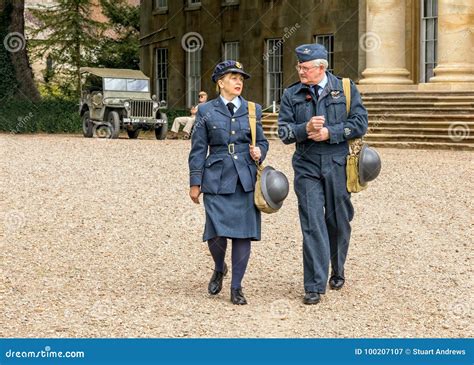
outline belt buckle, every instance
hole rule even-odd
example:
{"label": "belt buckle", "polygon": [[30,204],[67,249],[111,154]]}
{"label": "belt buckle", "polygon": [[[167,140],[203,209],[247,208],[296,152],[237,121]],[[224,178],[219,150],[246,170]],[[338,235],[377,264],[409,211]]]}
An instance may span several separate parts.
{"label": "belt buckle", "polygon": [[233,142],[232,144],[228,144],[228,153],[232,155],[235,153],[235,146]]}

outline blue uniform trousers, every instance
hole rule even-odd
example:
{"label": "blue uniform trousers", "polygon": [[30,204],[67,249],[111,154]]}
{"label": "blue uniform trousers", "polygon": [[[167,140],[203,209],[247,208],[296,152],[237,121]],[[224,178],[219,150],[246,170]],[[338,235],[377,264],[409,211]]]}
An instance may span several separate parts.
{"label": "blue uniform trousers", "polygon": [[349,193],[346,188],[346,154],[300,154],[296,152],[293,157],[293,166],[295,173],[294,187],[297,195],[301,228],[303,236],[304,287],[306,292],[312,292],[325,293],[327,283],[330,261],[332,268],[332,274],[344,278],[344,265],[347,254],[351,231],[350,222],[353,218],[354,212]]}

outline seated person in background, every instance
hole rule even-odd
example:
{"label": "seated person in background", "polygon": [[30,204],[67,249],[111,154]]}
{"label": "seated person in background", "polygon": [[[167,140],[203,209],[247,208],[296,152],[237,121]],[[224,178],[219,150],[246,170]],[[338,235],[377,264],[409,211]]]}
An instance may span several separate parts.
{"label": "seated person in background", "polygon": [[174,119],[170,134],[168,138],[171,139],[177,139],[180,126],[184,125],[183,131],[184,133],[184,139],[189,139],[193,125],[194,125],[195,119],[199,104],[201,104],[207,102],[207,98],[208,96],[206,92],[200,91],[198,95],[199,97],[199,103],[198,105],[190,107],[191,116],[187,117],[178,117]]}

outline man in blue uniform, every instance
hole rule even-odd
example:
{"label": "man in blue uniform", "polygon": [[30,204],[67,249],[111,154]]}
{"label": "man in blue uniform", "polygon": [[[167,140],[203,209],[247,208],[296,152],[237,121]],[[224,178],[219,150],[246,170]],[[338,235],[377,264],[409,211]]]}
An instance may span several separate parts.
{"label": "man in blue uniform", "polygon": [[320,295],[325,293],[329,272],[329,262],[331,266],[330,289],[340,290],[345,283],[344,268],[351,232],[350,222],[353,217],[354,212],[346,186],[346,157],[348,153],[348,140],[365,135],[368,125],[368,115],[355,85],[351,82],[351,103],[349,116],[346,112],[346,97],[343,92],[342,80],[328,72],[327,52],[323,45],[315,44],[308,44],[297,47],[295,51],[298,59],[297,69],[300,81],[289,86],[283,93],[278,121],[280,138],[285,144],[296,143],[296,149],[292,161],[295,175],[294,184],[298,202],[300,222],[303,235],[303,247],[305,304],[317,304],[320,300]]}

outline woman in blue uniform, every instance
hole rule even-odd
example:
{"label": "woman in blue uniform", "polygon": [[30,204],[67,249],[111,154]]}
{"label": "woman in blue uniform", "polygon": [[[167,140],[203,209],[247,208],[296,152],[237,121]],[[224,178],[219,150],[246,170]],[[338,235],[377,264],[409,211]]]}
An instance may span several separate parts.
{"label": "woman in blue uniform", "polygon": [[[268,142],[264,136],[261,123],[257,123],[256,147],[250,146],[251,138],[248,109],[248,102],[240,96],[243,90],[244,80],[250,77],[239,62],[228,60],[218,64],[213,72],[212,79],[219,94],[217,98],[199,106],[192,137],[192,145],[189,157],[190,181],[190,196],[194,203],[199,204],[199,197],[202,192],[206,216],[206,220],[203,238],[207,243],[215,264],[215,268],[208,287],[208,292],[212,295],[218,294],[222,288],[223,279],[227,272],[225,257],[228,239],[232,239],[232,267],[231,300],[233,304],[247,304],[241,285],[250,256],[251,241],[259,241],[261,237],[261,216],[254,204],[254,192],[256,176],[256,168],[255,161],[264,161],[268,148]],[[261,120],[262,112],[261,106],[257,104],[256,109],[257,122]]]}

